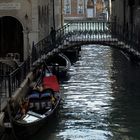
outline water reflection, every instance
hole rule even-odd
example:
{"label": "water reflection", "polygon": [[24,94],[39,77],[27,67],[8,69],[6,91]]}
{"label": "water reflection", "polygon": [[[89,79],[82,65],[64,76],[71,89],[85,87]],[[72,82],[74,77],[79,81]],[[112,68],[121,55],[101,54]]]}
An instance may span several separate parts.
{"label": "water reflection", "polygon": [[72,139],[79,140],[105,140],[113,135],[110,130],[108,120],[107,122],[108,115],[111,109],[111,102],[115,98],[111,96],[113,92],[111,86],[112,81],[110,79],[110,75],[112,63],[111,57],[112,53],[111,49],[108,47],[102,47],[104,46],[99,47],[91,45],[91,46],[82,46],[81,56],[77,62],[72,66],[70,71],[71,79],[62,84],[63,92],[63,100],[62,105],[60,109],[59,116],[59,121],[54,133],[51,133],[51,137],[47,138],[50,140],[53,136],[52,140],[74,140]]}
{"label": "water reflection", "polygon": [[138,96],[140,93],[140,69],[138,66],[132,65],[120,51],[114,50],[106,46],[91,45],[87,46],[82,46],[82,47],[79,59],[71,68],[69,72],[71,78],[63,83],[62,86],[63,99],[61,103],[60,108],[56,115],[49,124],[46,124],[40,131],[40,132],[32,137],[32,140],[139,140],[140,138],[139,129],[140,131],[140,97]]}
{"label": "water reflection", "polygon": [[112,74],[111,78],[114,82],[113,81],[112,85],[114,100],[112,103],[112,111],[109,118],[111,130],[113,131],[113,134],[116,139],[119,138],[117,139],[139,140],[140,138],[139,130],[140,130],[140,84],[139,79],[140,81],[140,69],[138,65],[134,65],[131,63],[126,62],[125,58],[121,55],[117,55],[119,54],[115,52],[113,54],[113,61]]}

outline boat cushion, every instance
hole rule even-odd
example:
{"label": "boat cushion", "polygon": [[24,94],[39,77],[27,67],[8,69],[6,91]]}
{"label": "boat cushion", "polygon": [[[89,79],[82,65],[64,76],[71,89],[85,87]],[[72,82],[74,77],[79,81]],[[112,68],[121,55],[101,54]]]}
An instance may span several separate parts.
{"label": "boat cushion", "polygon": [[58,81],[56,76],[54,75],[46,77],[43,78],[43,88],[45,89],[50,88],[54,91],[58,92],[60,89]]}
{"label": "boat cushion", "polygon": [[35,98],[39,98],[39,93],[35,93],[28,96],[30,97],[27,98],[31,99]]}
{"label": "boat cushion", "polygon": [[47,93],[42,93],[40,98],[49,97],[51,96],[51,94],[46,92]]}

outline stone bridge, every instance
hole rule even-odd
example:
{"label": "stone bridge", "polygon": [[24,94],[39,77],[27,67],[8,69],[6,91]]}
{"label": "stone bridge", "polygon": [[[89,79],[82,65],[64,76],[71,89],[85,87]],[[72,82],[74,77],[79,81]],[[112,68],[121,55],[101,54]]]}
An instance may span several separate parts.
{"label": "stone bridge", "polygon": [[89,21],[85,20],[87,21],[76,21],[70,22],[65,24],[61,29],[57,30],[56,35],[56,41],[53,43],[51,43],[51,41],[50,36],[48,36],[33,46],[32,55],[33,61],[32,61],[34,66],[35,65],[41,62],[42,60],[47,58],[50,54],[51,53],[55,53],[61,51],[62,49],[66,49],[70,48],[72,49],[75,47],[87,44],[98,44],[105,45],[117,48],[127,53],[133,57],[133,59],[140,59],[140,56],[138,50],[136,49],[135,48],[133,44],[129,42],[127,43],[124,38],[125,37],[121,37],[119,33],[120,32],[120,28],[117,28],[116,24],[111,22],[97,21]]}
{"label": "stone bridge", "polygon": [[[1,88],[0,93],[1,101],[2,101],[14,95],[25,79],[30,72],[33,67],[36,67],[51,55],[68,49],[73,49],[76,47],[87,44],[98,44],[105,45],[117,48],[123,51],[129,55],[132,60],[140,61],[140,57],[139,50],[137,50],[137,45],[135,45],[135,40],[133,41],[134,43],[126,41],[124,37],[125,36],[120,36],[119,32],[123,30],[117,27],[115,23],[100,21],[94,21],[90,20],[92,21],[75,21],[67,23],[61,28],[56,31],[56,38],[54,42],[51,41],[51,37],[49,36],[48,36],[41,40],[36,44],[33,43],[31,56],[24,62],[20,64],[16,70],[7,75],[2,75],[2,73],[0,73],[0,86]],[[3,70],[3,66],[2,64],[2,68]]]}

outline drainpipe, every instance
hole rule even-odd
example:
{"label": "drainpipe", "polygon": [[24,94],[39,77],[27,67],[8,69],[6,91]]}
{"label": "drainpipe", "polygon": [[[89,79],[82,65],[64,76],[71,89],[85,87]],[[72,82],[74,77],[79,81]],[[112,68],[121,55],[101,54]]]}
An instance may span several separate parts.
{"label": "drainpipe", "polygon": [[64,6],[63,5],[64,1],[62,0],[61,1],[61,28],[63,25],[63,12]]}
{"label": "drainpipe", "polygon": [[134,1],[130,0],[130,5],[129,3],[130,11],[130,40],[132,38],[133,28],[133,9]]}
{"label": "drainpipe", "polygon": [[87,19],[87,0],[85,0],[85,16]]}
{"label": "drainpipe", "polygon": [[[4,49],[3,46],[4,46],[4,38],[3,37],[4,35],[3,34],[4,34],[4,30],[3,30],[3,18],[0,18],[0,29],[1,29],[1,36],[0,37],[1,41],[0,41],[0,46],[2,46],[0,47],[1,54],[3,51],[2,51]],[[1,55],[2,55],[2,54]]]}
{"label": "drainpipe", "polygon": [[94,5],[94,18],[96,18],[96,1],[93,1]]}
{"label": "drainpipe", "polygon": [[112,1],[110,0],[108,2],[108,20],[111,21],[112,17],[111,19],[112,13]]}
{"label": "drainpipe", "polygon": [[54,0],[53,1],[53,26],[55,30],[55,7]]}
{"label": "drainpipe", "polygon": [[124,16],[123,14],[124,18],[124,26],[125,28],[126,18],[125,20],[126,14],[126,0],[124,0],[123,3],[123,8]]}
{"label": "drainpipe", "polygon": [[123,32],[125,35],[126,31],[126,0],[124,0],[123,3]]}

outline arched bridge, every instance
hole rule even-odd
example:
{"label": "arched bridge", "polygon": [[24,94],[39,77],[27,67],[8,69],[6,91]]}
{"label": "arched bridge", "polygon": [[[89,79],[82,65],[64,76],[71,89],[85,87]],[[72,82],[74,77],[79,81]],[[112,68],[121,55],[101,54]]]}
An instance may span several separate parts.
{"label": "arched bridge", "polygon": [[38,42],[37,44],[33,45],[32,56],[33,60],[32,62],[34,63],[40,60],[41,59],[39,58],[44,59],[46,58],[48,53],[52,51],[59,51],[62,49],[76,46],[86,44],[98,44],[109,45],[114,43],[118,41],[115,37],[113,37],[112,31],[113,27],[114,29],[113,24],[109,23],[111,22],[95,21],[77,21],[73,22],[70,22],[66,24],[60,29],[56,31],[56,39],[53,43],[51,40],[51,37],[49,36]]}
{"label": "arched bridge", "polygon": [[50,52],[57,52],[62,50],[60,49],[66,49],[68,48],[86,44],[96,44],[107,45],[112,46],[127,52],[127,53],[136,55],[140,56],[139,55],[137,51],[133,49],[132,45],[130,45],[130,43],[126,45],[124,38],[120,34],[121,31],[122,33],[122,29],[115,24],[115,23],[103,21],[91,21],[93,20],[87,21],[88,20],[84,21],[83,20],[81,21],[75,21],[67,23],[60,29],[56,31],[56,40],[52,42],[50,36],[48,36],[39,42],[35,45],[33,45],[32,56],[33,59],[32,60],[33,64],[35,64],[46,58]]}
{"label": "arched bridge", "polygon": [[56,31],[56,36],[55,40],[52,41],[50,35],[41,40],[36,44],[33,43],[32,50],[32,55],[25,61],[18,66],[18,68],[11,72],[9,70],[9,66],[8,68],[6,67],[7,72],[5,76],[1,70],[5,66],[1,65],[0,66],[0,88],[1,86],[0,95],[1,98],[0,103],[4,99],[13,95],[17,88],[21,85],[22,81],[26,78],[27,74],[31,71],[31,66],[37,66],[48,57],[54,53],[60,52],[64,49],[66,49],[86,44],[99,44],[111,46],[115,47],[122,50],[127,53],[131,56],[133,60],[140,60],[140,56],[139,51],[140,53],[138,37],[134,35],[132,36],[130,40],[128,40],[128,37],[123,34],[123,28],[122,28],[114,23],[101,21],[91,21],[93,20],[87,21],[75,21],[66,23],[64,26]]}
{"label": "arched bridge", "polygon": [[68,45],[70,46],[82,44],[105,44],[109,42],[114,42],[117,40],[112,36],[111,31],[111,24],[108,22],[92,22],[90,21],[86,22],[80,21],[82,22],[75,22],[68,24],[68,26],[64,35],[65,37],[64,41],[64,45]]}

